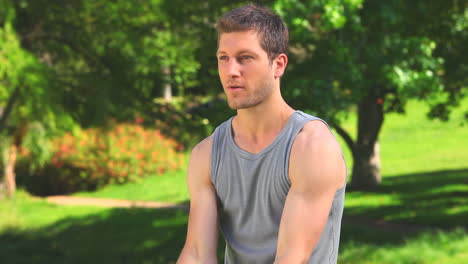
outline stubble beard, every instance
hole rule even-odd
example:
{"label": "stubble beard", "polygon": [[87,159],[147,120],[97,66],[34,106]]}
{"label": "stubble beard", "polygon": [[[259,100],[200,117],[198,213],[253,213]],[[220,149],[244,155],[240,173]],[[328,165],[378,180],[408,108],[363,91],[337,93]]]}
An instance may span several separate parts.
{"label": "stubble beard", "polygon": [[236,97],[234,94],[232,97],[228,96],[227,99],[228,104],[231,109],[236,110],[250,108],[254,107],[260,104],[266,100],[272,94],[273,90],[273,82],[266,80],[261,82],[257,86],[258,88],[254,90],[252,94],[251,94],[246,97],[242,98]]}

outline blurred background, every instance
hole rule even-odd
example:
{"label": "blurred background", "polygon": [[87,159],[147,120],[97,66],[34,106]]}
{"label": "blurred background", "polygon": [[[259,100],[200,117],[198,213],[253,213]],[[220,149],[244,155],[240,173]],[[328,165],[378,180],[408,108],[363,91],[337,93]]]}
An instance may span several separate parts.
{"label": "blurred background", "polygon": [[[221,0],[196,1],[166,0],[0,0],[0,263],[175,263],[185,240],[189,198],[185,180],[188,157],[192,146],[212,133],[215,127],[235,113],[227,107],[217,73],[215,23],[220,14],[248,2]],[[468,263],[468,149],[468,12],[468,2],[460,0],[327,0],[266,0],[253,2],[272,8],[285,20],[290,32],[289,66],[282,80],[282,94],[292,107],[325,119],[333,129],[344,150],[349,173],[338,263]],[[224,243],[221,236],[218,250],[220,263],[223,259]]]}

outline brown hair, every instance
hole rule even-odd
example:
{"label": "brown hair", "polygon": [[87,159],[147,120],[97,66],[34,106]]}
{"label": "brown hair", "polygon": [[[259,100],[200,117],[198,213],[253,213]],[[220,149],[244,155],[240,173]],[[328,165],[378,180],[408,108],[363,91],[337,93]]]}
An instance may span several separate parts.
{"label": "brown hair", "polygon": [[279,54],[283,53],[287,54],[288,44],[288,30],[286,26],[279,15],[276,14],[268,8],[261,7],[251,4],[249,4],[232,10],[226,13],[219,18],[216,27],[218,34],[218,42],[222,33],[240,32],[252,30],[256,31],[259,35],[261,47],[267,52],[270,61],[273,61]]}

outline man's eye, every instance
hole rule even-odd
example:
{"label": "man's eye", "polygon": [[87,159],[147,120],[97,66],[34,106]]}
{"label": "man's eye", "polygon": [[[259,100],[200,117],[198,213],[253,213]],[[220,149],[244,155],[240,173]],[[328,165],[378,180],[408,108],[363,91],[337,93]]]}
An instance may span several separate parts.
{"label": "man's eye", "polygon": [[219,56],[219,58],[217,59],[222,60],[227,60],[227,56]]}
{"label": "man's eye", "polygon": [[252,56],[246,55],[244,55],[237,58],[237,59],[239,63],[248,62],[252,59]]}

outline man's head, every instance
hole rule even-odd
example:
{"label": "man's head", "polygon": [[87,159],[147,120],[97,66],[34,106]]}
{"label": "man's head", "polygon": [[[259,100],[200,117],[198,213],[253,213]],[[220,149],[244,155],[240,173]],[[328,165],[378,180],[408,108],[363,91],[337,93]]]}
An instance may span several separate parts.
{"label": "man's head", "polygon": [[229,106],[234,109],[244,109],[254,107],[267,101],[274,103],[276,96],[271,95],[279,95],[279,82],[287,64],[286,52],[288,40],[288,31],[281,18],[270,10],[252,5],[247,5],[228,12],[219,19],[217,27],[218,31],[218,52],[217,50],[219,76],[227,96]]}
{"label": "man's head", "polygon": [[271,62],[277,56],[282,53],[287,54],[289,36],[287,28],[280,16],[274,13],[269,9],[249,4],[230,11],[219,18],[216,27],[218,34],[218,43],[221,35],[224,33],[240,32],[253,31],[257,33],[259,37],[261,46],[267,53]]}

